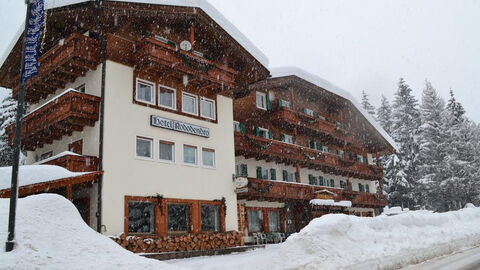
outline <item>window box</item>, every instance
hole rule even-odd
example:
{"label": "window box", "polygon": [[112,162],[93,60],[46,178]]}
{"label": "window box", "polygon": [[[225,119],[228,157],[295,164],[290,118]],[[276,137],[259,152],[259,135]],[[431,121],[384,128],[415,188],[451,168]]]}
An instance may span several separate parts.
{"label": "window box", "polygon": [[158,98],[158,103],[160,107],[176,110],[176,89],[162,85],[158,85],[158,93],[159,91]]}
{"label": "window box", "polygon": [[185,92],[183,92],[182,95],[182,112],[193,115],[198,115],[198,96],[196,95]]}
{"label": "window box", "polygon": [[154,88],[155,90],[155,83],[151,82],[137,78],[136,85],[136,93],[135,97],[136,101],[137,101],[150,104],[155,105],[155,93]]}
{"label": "window box", "polygon": [[201,115],[202,117],[214,120],[216,119],[215,106],[215,101],[210,99],[204,98],[206,97],[201,97],[200,106]]}
{"label": "window box", "polygon": [[136,151],[135,151],[137,159],[138,158],[151,159],[153,159],[153,139],[151,138],[137,136],[136,139],[136,147],[135,145]]}

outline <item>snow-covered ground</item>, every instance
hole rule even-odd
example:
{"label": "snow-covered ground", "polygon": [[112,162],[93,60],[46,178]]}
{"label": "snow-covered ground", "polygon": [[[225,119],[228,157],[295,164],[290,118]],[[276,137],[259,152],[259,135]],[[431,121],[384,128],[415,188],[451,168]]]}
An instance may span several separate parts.
{"label": "snow-covered ground", "polygon": [[136,255],[124,249],[108,238],[94,231],[84,223],[74,205],[63,197],[52,194],[41,194],[27,197],[19,200],[17,211],[17,228],[16,233],[17,247],[14,251],[7,253],[3,250],[7,235],[9,199],[0,199],[0,269],[4,270],[11,269],[20,270],[43,269],[111,269],[119,270],[124,269],[180,269],[178,267]]}
{"label": "snow-covered ground", "polygon": [[180,268],[193,269],[251,270],[302,269],[395,269],[480,244],[480,208],[470,207],[457,211],[442,213],[434,213],[427,211],[411,211],[392,216],[382,215],[374,218],[332,214],[315,219],[300,232],[289,237],[285,243],[273,245],[247,252],[220,256],[202,257],[162,262],[144,258],[125,250],[108,238],[97,233],[85,224],[73,205],[63,197],[51,194],[29,196],[19,200],[17,220],[17,235],[18,246],[13,252],[4,253],[3,246],[7,233],[8,199],[0,199],[0,269],[176,269]]}

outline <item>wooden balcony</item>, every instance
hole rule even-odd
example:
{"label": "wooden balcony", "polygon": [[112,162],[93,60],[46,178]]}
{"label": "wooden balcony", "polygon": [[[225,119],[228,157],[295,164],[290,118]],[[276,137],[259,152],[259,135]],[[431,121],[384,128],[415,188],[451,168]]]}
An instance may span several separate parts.
{"label": "wooden balcony", "polygon": [[97,171],[98,167],[98,158],[93,156],[75,155],[65,155],[45,162],[41,164],[54,165],[63,167],[70,171],[75,172],[90,172]]}
{"label": "wooden balcony", "polygon": [[282,107],[273,112],[270,119],[274,123],[284,127],[296,127],[298,132],[305,133],[312,133],[332,143],[343,146],[345,141],[348,144],[353,144],[355,141],[353,135],[349,134],[346,130],[336,127],[335,124],[324,120],[307,115],[301,112],[297,112],[291,109],[284,107]]}
{"label": "wooden balcony", "polygon": [[[75,131],[82,131],[85,126],[93,126],[99,118],[99,108],[100,98],[98,97],[82,93],[72,90],[68,90],[25,116],[22,121],[22,146],[23,150],[34,151],[37,147],[41,147],[45,144],[51,144],[53,140],[57,140],[66,135],[70,136]],[[5,129],[10,143],[13,142],[15,131],[15,125],[11,125]]]}
{"label": "wooden balcony", "polygon": [[299,164],[301,167],[321,170],[326,173],[334,174],[369,180],[378,180],[382,178],[383,174],[383,170],[379,167],[375,165],[369,165],[353,161],[346,161],[335,155],[318,151],[301,146],[263,138],[238,132],[235,132],[235,154],[244,156],[247,158],[253,158],[266,160],[268,162],[272,161],[289,165]]}
{"label": "wooden balcony", "polygon": [[335,200],[337,201],[344,200],[352,201],[352,207],[370,207],[374,208],[383,207],[387,204],[385,196],[378,194],[343,190],[345,189],[316,186],[305,184],[280,181],[264,180],[253,178],[248,178],[248,184],[247,188],[237,192],[237,198],[240,199],[267,201],[279,201],[283,202],[291,200],[306,200],[308,201],[316,197],[316,191],[327,190],[336,194]]}
{"label": "wooden balcony", "polygon": [[185,74],[193,76],[193,80],[207,82],[207,85],[212,83],[222,87],[233,88],[237,86],[235,80],[238,72],[225,65],[220,64],[196,55],[190,52],[184,51],[179,49],[175,46],[161,42],[152,38],[144,38],[136,44],[135,48],[137,49],[133,56],[135,65],[137,70],[151,73],[162,74],[174,72],[181,75]]}
{"label": "wooden balcony", "polygon": [[[84,76],[88,70],[95,70],[100,60],[100,53],[98,41],[75,32],[65,39],[58,42],[60,43],[42,55],[39,59],[39,74],[26,81],[25,98],[26,102],[34,103],[54,93],[59,89],[64,89],[67,83],[74,82],[76,78]],[[13,97],[16,98],[18,96],[19,84],[13,88]],[[19,82],[19,74],[16,81]]]}

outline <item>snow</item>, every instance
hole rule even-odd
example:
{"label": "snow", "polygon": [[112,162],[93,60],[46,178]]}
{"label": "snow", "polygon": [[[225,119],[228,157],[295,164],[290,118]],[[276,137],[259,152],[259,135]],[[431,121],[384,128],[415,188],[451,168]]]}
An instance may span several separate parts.
{"label": "snow", "polygon": [[386,206],[383,210],[382,215],[386,215],[388,216],[402,214],[409,212],[409,209],[407,208],[402,209],[402,207],[398,206],[394,207],[390,207]]}
{"label": "snow", "polygon": [[[23,186],[57,180],[65,178],[73,177],[87,174],[90,172],[72,172],[62,167],[53,165],[23,165],[25,166],[20,166],[18,180],[19,178],[19,186]],[[0,167],[0,190],[7,189],[11,187],[11,175],[12,167]]]}
{"label": "snow", "polygon": [[434,213],[427,211],[410,211],[401,215],[390,216],[382,215],[375,217],[362,217],[340,214],[329,214],[313,220],[303,229],[298,233],[291,235],[284,244],[275,245],[271,248],[254,250],[246,253],[211,257],[205,257],[171,261],[166,262],[174,265],[185,266],[195,269],[226,269],[337,269],[394,269],[457,251],[462,249],[480,244],[480,208],[469,206],[469,208],[443,213]]}
{"label": "snow", "polygon": [[[193,7],[201,9],[210,17],[244,48],[265,67],[268,67],[269,61],[266,55],[262,52],[226,18],[206,0],[133,0],[127,1],[115,0],[113,1],[124,2],[141,3],[174,6]],[[92,0],[45,0],[45,10],[49,9],[91,1]],[[24,28],[24,23],[23,23],[10,43],[4,54],[0,59],[0,67],[1,67],[23,32]]]}
{"label": "snow", "polygon": [[43,164],[52,160],[65,156],[69,155],[78,156],[82,156],[78,154],[70,151],[65,151],[46,159],[38,161],[32,165],[38,165]]}
{"label": "snow", "polygon": [[352,206],[352,202],[350,201],[343,201],[335,202],[334,200],[330,199],[312,199],[311,201],[310,199],[310,204],[314,205],[325,206],[337,206],[346,207],[350,207]]}
{"label": "snow", "polygon": [[4,246],[7,235],[7,227],[9,199],[0,199],[0,269],[7,270],[14,269],[18,270],[41,269],[114,269],[118,270],[137,269],[181,269],[156,260],[141,257],[126,250],[107,237],[97,233],[84,223],[74,205],[63,197],[55,194],[41,194],[23,198],[18,200],[16,227],[16,237],[17,247],[11,252],[5,253]]}
{"label": "snow", "polygon": [[320,87],[350,101],[354,106],[372,125],[385,139],[393,148],[397,149],[397,146],[395,142],[381,126],[372,117],[369,113],[365,111],[362,107],[349,92],[318,76],[296,67],[285,67],[269,68],[273,79],[274,78],[289,76],[296,76]]}

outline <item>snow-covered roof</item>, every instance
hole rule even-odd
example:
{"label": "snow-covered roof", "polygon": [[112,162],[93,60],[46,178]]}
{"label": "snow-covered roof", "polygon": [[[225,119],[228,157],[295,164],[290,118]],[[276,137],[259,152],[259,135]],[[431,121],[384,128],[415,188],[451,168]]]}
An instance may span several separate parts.
{"label": "snow-covered roof", "polygon": [[335,202],[334,200],[330,199],[312,199],[311,201],[310,199],[310,204],[314,205],[323,206],[335,206],[346,207],[350,207],[352,206],[352,202],[350,201],[343,201]]}
{"label": "snow-covered roof", "polygon": [[[19,178],[19,186],[25,186],[40,183],[48,182],[56,180],[89,174],[89,172],[72,172],[62,167],[54,165],[23,165],[25,166],[20,166],[18,180]],[[0,167],[0,190],[7,189],[11,187],[11,175],[12,167],[10,166],[8,167]]]}
{"label": "snow-covered roof", "polygon": [[[209,16],[256,59],[265,67],[268,67],[269,61],[266,55],[262,52],[225,17],[218,10],[205,0],[131,0],[127,1],[123,0],[108,0],[110,1],[125,2],[176,6],[200,8],[202,10]],[[93,1],[91,0],[45,0],[45,9],[51,9],[69,5]],[[0,67],[1,67],[23,32],[24,28],[24,23],[23,23],[11,41],[6,50],[0,58]]]}
{"label": "snow-covered roof", "polygon": [[396,149],[397,147],[395,142],[382,127],[378,124],[376,120],[372,118],[370,114],[366,112],[363,108],[355,99],[349,92],[322,78],[297,67],[277,67],[275,68],[270,68],[272,79],[275,78],[290,76],[295,76],[300,78],[333,93],[350,101],[360,112],[372,125],[385,139],[392,147]]}
{"label": "snow-covered roof", "polygon": [[65,156],[69,155],[74,156],[82,156],[78,154],[70,151],[65,151],[63,152],[62,152],[49,158],[41,160],[33,164],[34,165],[38,165],[43,164],[52,160]]}

